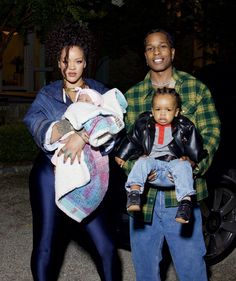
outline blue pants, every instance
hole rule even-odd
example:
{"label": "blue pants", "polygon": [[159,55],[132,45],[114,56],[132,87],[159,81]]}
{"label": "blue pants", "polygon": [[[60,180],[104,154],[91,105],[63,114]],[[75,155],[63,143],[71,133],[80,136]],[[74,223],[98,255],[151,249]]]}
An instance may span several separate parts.
{"label": "blue pants", "polygon": [[144,224],[134,218],[130,217],[130,227],[131,249],[133,262],[136,275],[136,281],[160,281],[160,273],[159,264],[162,259],[162,248],[165,237],[169,248],[179,281],[207,281],[206,264],[205,266],[204,256],[206,252],[205,247],[202,230],[202,223],[200,207],[196,206],[193,210],[193,220],[191,220],[189,224],[181,224],[175,221],[175,217],[177,208],[165,208],[164,195],[164,191],[158,191],[154,209],[153,219],[151,224]]}
{"label": "blue pants", "polygon": [[117,252],[111,235],[105,223],[102,211],[98,208],[94,213],[83,222],[79,224],[68,217],[56,206],[55,201],[54,178],[54,168],[47,156],[41,155],[36,161],[30,175],[30,200],[32,209],[33,221],[33,249],[31,259],[31,268],[34,281],[57,281],[65,250],[72,236],[75,238],[82,238],[84,230],[90,237],[90,245],[94,245],[100,258],[101,269],[100,272],[101,280],[111,281],[114,280],[120,280],[119,277],[120,272]]}
{"label": "blue pants", "polygon": [[[177,159],[167,162],[152,158],[153,157],[140,157],[135,163],[131,171],[128,176],[127,181],[125,186],[128,191],[130,190],[130,186],[135,185],[139,185],[141,188],[141,193],[143,192],[145,183],[147,181],[147,177],[152,170],[156,170],[157,176],[155,180],[151,182],[153,185],[167,188],[169,187],[173,188],[175,186],[177,200],[180,201],[186,196],[194,195],[196,192],[193,188],[193,178],[192,169],[189,161],[184,161]],[[174,182],[170,181],[168,174],[172,176]]]}

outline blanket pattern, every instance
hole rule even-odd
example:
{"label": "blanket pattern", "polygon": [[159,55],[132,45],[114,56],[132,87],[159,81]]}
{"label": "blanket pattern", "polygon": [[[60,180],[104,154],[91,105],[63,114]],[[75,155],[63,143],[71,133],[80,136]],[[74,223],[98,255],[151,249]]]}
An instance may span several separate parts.
{"label": "blanket pattern", "polygon": [[63,162],[63,156],[57,157],[57,153],[62,147],[60,144],[51,161],[55,166],[55,180],[56,202],[57,206],[70,217],[79,222],[90,214],[99,206],[105,195],[108,187],[109,173],[108,156],[102,156],[98,148],[102,146],[102,148],[106,153],[112,149],[115,143],[115,137],[124,127],[123,115],[126,111],[127,106],[127,102],[123,95],[118,89],[115,88],[108,91],[101,96],[103,101],[101,106],[97,106],[93,104],[81,102],[75,102],[68,107],[63,117],[69,120],[75,130],[79,130],[83,127],[89,135],[89,145],[86,145],[83,150],[83,160],[78,163],[75,162],[71,165]]}
{"label": "blanket pattern", "polygon": [[72,191],[66,194],[60,198],[56,201],[57,206],[64,212],[73,219],[80,222],[95,210],[96,210],[102,201],[106,193],[108,187],[109,173],[108,156],[102,156],[98,149],[95,149],[88,145],[84,146],[84,159],[87,165],[90,172],[90,182],[83,186],[76,188]]}
{"label": "blanket pattern", "polygon": [[104,144],[111,139],[119,132],[123,129],[123,121],[121,122],[119,118],[117,118],[114,116],[104,116],[100,115],[96,117],[88,120],[88,121],[83,124],[84,130],[88,133],[89,137],[89,142],[91,146],[98,147]]}

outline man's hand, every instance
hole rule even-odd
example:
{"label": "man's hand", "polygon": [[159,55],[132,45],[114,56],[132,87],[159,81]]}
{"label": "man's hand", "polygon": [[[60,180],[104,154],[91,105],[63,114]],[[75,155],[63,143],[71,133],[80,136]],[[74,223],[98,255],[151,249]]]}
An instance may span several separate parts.
{"label": "man's hand", "polygon": [[147,181],[150,182],[154,181],[157,177],[157,172],[155,169],[153,170],[148,174]]}
{"label": "man's hand", "polygon": [[189,161],[189,162],[194,170],[194,167],[195,169],[196,163],[195,162],[191,160],[188,156],[183,156],[178,159],[185,161]]}
{"label": "man's hand", "polygon": [[118,165],[122,168],[125,163],[126,162],[122,159],[118,157],[115,157],[115,160]]}

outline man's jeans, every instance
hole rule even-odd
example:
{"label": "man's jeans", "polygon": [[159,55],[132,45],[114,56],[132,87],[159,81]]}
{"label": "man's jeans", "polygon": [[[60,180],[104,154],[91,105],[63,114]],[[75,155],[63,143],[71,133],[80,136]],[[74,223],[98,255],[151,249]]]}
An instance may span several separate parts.
{"label": "man's jeans", "polygon": [[[163,161],[149,157],[140,157],[135,163],[129,175],[125,186],[128,192],[131,185],[139,185],[141,188],[141,193],[143,192],[145,183],[149,174],[152,170],[156,170],[157,176],[155,180],[150,183],[157,187],[169,188],[173,188],[175,187],[177,200],[180,201],[186,196],[194,195],[196,192],[193,188],[193,175],[192,168],[189,161],[185,161],[177,159],[173,160],[169,162]],[[169,179],[168,174],[172,176],[174,183]]]}
{"label": "man's jeans", "polygon": [[207,281],[206,264],[205,266],[204,256],[206,252],[205,247],[202,230],[202,222],[200,208],[196,205],[193,210],[193,219],[187,224],[181,224],[175,221],[175,217],[177,208],[165,208],[164,197],[164,192],[159,191],[156,200],[155,204],[152,224],[144,224],[130,217],[130,227],[131,249],[132,256],[134,267],[136,274],[136,281],[160,281],[160,273],[159,264],[162,258],[162,249],[164,238],[166,239],[169,248],[179,281]]}

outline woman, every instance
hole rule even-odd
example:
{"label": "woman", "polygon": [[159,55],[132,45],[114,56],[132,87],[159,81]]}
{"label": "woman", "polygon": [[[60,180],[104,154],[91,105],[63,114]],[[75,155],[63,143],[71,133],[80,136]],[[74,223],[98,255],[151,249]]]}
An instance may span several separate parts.
{"label": "woman", "polygon": [[[73,229],[73,235],[79,238],[82,236],[82,231],[86,231],[94,245],[101,261],[101,269],[99,272],[102,280],[110,281],[119,279],[118,259],[117,254],[112,237],[106,224],[102,204],[98,208],[97,210],[84,220],[75,228],[70,218],[57,208],[55,201],[55,184],[54,167],[51,162],[51,158],[62,136],[74,129],[66,119],[61,120],[63,115],[69,105],[75,102],[76,92],[73,90],[77,87],[93,89],[101,93],[105,93],[108,89],[102,84],[94,80],[84,78],[84,74],[88,60],[92,58],[92,38],[89,30],[85,27],[78,24],[67,24],[51,33],[47,45],[50,56],[57,55],[58,66],[60,70],[63,80],[56,81],[42,88],[38,93],[35,99],[24,118],[25,123],[41,151],[36,160],[30,175],[30,197],[32,209],[33,221],[33,248],[31,260],[31,266],[33,277],[35,281],[52,281],[57,280],[59,274],[61,261],[60,258],[62,250],[68,241],[68,235],[69,229]],[[59,153],[64,155],[64,161],[74,161],[77,156],[79,160],[81,153],[87,141],[87,135],[82,131],[75,131],[63,140],[64,146]],[[108,156],[101,156],[104,164],[102,173],[108,174]],[[99,183],[108,184],[108,179],[105,181],[100,179]],[[96,171],[98,163],[94,162]],[[97,175],[97,179],[103,176]],[[78,234],[74,232],[80,230]]]}

